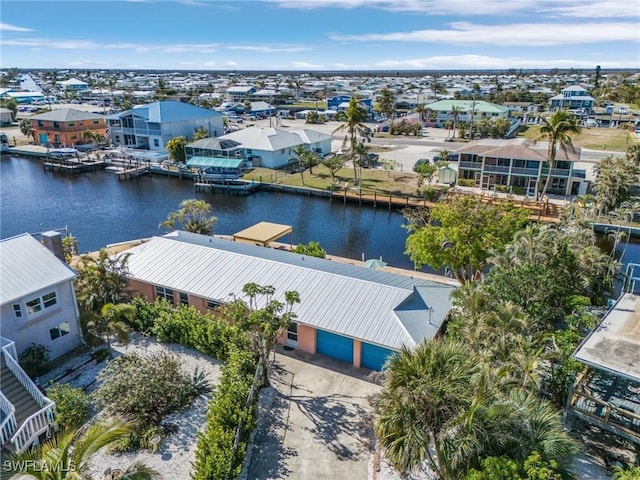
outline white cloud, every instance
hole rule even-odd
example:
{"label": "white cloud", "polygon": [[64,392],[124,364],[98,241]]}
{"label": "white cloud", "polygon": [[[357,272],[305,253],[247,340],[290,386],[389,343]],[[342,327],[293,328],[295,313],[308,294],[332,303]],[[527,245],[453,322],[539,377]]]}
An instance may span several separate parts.
{"label": "white cloud", "polygon": [[242,50],[258,52],[263,53],[273,53],[288,52],[288,53],[305,51],[312,50],[308,47],[296,46],[277,46],[255,45],[234,45],[226,47],[231,50]]}
{"label": "white cloud", "polygon": [[34,30],[28,28],[16,26],[11,24],[5,23],[0,23],[0,31],[22,32],[29,32]]}
{"label": "white cloud", "polygon": [[293,61],[291,64],[293,68],[297,69],[306,70],[317,70],[325,68],[323,65],[309,63],[307,62],[297,61]]}
{"label": "white cloud", "polygon": [[219,44],[177,44],[155,45],[142,45],[135,43],[101,43],[88,40],[66,40],[27,38],[25,39],[11,39],[3,40],[3,45],[10,46],[72,50],[132,50],[140,52],[185,53],[211,53],[217,50]]}
{"label": "white cloud", "polygon": [[[396,70],[437,70],[460,69],[475,69],[479,70],[494,69],[525,68],[533,69],[566,68],[593,68],[594,62],[590,60],[558,59],[551,60],[547,59],[538,59],[515,57],[494,57],[478,55],[461,55],[457,56],[435,56],[431,57],[401,60],[388,60],[374,63],[371,68]],[[610,62],[603,60],[597,63],[604,68],[635,68],[634,62]]]}
{"label": "white cloud", "polygon": [[186,6],[203,7],[208,7],[211,5],[209,3],[193,0],[181,0],[179,3]]}
{"label": "white cloud", "polygon": [[374,41],[385,42],[416,42],[465,45],[524,46],[548,46],[572,44],[593,44],[605,42],[620,41],[639,42],[638,23],[578,23],[574,24],[548,23],[532,23],[501,25],[482,25],[463,22],[449,24],[451,29],[435,30],[435,29],[388,33],[375,33],[356,35],[329,34],[331,39],[341,41],[368,42]]}
{"label": "white cloud", "polygon": [[551,12],[561,16],[578,17],[609,18],[617,17],[638,18],[638,11],[631,6],[627,0],[610,0],[602,2],[597,0],[446,0],[295,0],[267,0],[282,8],[308,9],[323,8],[342,8],[346,9],[365,8],[375,8],[403,12],[415,12],[436,15],[452,15],[469,16],[488,15],[503,16],[518,12],[523,13]]}

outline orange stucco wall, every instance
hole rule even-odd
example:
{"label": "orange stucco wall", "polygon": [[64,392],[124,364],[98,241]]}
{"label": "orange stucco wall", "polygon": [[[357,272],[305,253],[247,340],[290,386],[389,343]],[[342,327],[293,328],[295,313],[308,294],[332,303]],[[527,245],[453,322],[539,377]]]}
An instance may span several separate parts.
{"label": "orange stucco wall", "polygon": [[360,368],[361,366],[361,359],[362,343],[360,340],[354,339],[353,344],[353,364],[356,368]]}
{"label": "orange stucco wall", "polygon": [[82,144],[88,141],[82,138],[82,133],[87,130],[106,136],[108,128],[103,118],[99,118],[95,124],[92,120],[86,120],[71,122],[74,125],[69,125],[70,122],[59,122],[31,120],[31,128],[35,133],[36,141],[42,144],[41,135],[47,134],[47,142],[54,143],[60,143],[67,146],[72,146],[76,144]]}
{"label": "orange stucco wall", "polygon": [[128,280],[129,289],[135,292],[137,292],[151,302],[155,301],[155,290],[153,286],[133,279]]}
{"label": "orange stucco wall", "polygon": [[316,329],[312,327],[298,324],[298,348],[303,351],[313,354],[317,353],[316,352]]}

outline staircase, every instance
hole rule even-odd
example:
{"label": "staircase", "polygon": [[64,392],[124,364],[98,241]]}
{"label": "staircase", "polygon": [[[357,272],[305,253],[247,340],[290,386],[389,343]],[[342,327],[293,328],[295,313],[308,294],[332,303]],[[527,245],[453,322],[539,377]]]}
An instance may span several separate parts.
{"label": "staircase", "polygon": [[39,441],[39,437],[50,430],[55,415],[55,404],[42,393],[19,365],[14,342],[0,336],[2,347],[0,353],[0,441],[2,449],[20,453]]}
{"label": "staircase", "polygon": [[1,369],[0,382],[2,392],[12,405],[14,405],[16,422],[20,427],[28,417],[37,412],[42,408],[33,398],[27,390],[7,367],[3,366]]}

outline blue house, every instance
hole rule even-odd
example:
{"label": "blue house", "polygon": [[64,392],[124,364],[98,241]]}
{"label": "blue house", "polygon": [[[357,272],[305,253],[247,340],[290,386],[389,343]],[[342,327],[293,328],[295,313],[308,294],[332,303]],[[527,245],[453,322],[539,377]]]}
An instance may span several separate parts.
{"label": "blue house", "polygon": [[137,106],[129,110],[112,115],[107,118],[111,138],[114,145],[149,150],[164,151],[167,143],[170,139],[181,136],[191,138],[196,130],[203,128],[207,131],[209,137],[216,137],[224,133],[223,115],[219,112],[176,101],[161,101]]}
{"label": "blue house", "polygon": [[559,109],[584,109],[587,113],[591,112],[595,104],[595,99],[588,94],[587,90],[579,86],[571,86],[562,89],[560,94],[553,96],[550,100],[550,105],[552,110]]}
{"label": "blue house", "polygon": [[[327,99],[327,109],[337,111],[337,112],[342,111],[347,109],[352,96],[343,95],[339,95]],[[361,98],[360,103],[366,108],[369,115],[369,119],[373,117],[373,107],[372,98],[365,99]]]}

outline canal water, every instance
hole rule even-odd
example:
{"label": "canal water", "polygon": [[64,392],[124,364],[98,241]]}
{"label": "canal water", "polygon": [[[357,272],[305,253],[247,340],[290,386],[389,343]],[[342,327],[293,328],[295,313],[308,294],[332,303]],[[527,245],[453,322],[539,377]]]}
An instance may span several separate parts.
{"label": "canal water", "polygon": [[[118,181],[116,175],[106,172],[75,174],[60,174],[43,171],[42,161],[4,156],[0,164],[0,236],[4,238],[26,232],[33,233],[66,226],[71,234],[78,238],[79,252],[94,251],[108,244],[164,234],[167,230],[157,225],[185,199],[196,198],[205,200],[211,204],[218,219],[215,229],[216,234],[232,234],[261,221],[267,221],[286,224],[293,227],[293,244],[317,241],[331,254],[359,260],[382,257],[390,266],[412,269],[414,265],[404,253],[407,231],[402,227],[404,220],[399,211],[347,203],[337,200],[276,192],[259,192],[246,196],[231,195],[219,192],[196,192],[190,180],[160,176],[144,177],[137,180]],[[624,251],[623,263],[640,263],[640,244],[633,242],[619,247],[620,252]]]}
{"label": "canal water", "polygon": [[275,192],[259,192],[246,196],[232,195],[220,192],[196,193],[190,180],[160,176],[144,177],[137,180],[118,181],[116,175],[106,172],[75,174],[61,174],[42,171],[42,161],[4,156],[0,165],[1,208],[0,235],[4,238],[25,232],[36,233],[45,230],[67,226],[71,234],[77,237],[80,252],[96,250],[107,244],[163,234],[168,230],[157,226],[185,199],[196,198],[205,200],[211,204],[218,219],[214,232],[218,234],[232,234],[261,221],[267,221],[293,225],[293,244],[317,241],[331,254],[361,260],[363,253],[366,258],[381,258],[391,265],[404,268],[413,268],[412,263],[404,253],[407,232],[402,227],[404,220],[399,212],[385,207],[375,209],[323,198]]}

